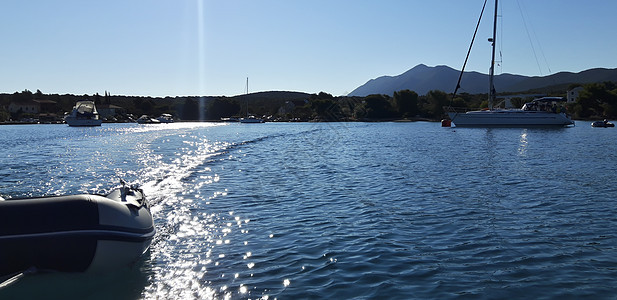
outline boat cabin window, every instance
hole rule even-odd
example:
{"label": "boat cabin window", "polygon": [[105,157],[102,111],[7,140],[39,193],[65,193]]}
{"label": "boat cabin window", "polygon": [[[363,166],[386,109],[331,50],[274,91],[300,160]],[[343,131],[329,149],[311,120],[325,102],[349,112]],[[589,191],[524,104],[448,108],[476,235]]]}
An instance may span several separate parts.
{"label": "boat cabin window", "polygon": [[527,111],[543,111],[556,113],[565,112],[565,107],[562,105],[557,103],[557,101],[549,100],[534,100],[534,101],[526,103],[523,105],[522,110]]}

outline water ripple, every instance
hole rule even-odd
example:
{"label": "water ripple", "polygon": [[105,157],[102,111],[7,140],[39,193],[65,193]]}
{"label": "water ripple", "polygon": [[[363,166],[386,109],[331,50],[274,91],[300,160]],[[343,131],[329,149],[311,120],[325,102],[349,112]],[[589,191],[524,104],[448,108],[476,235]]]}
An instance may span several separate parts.
{"label": "water ripple", "polygon": [[[3,151],[0,160],[0,194],[11,196],[110,189],[118,176],[142,184],[152,202],[158,231],[148,257],[141,263],[142,277],[135,286],[143,298],[228,299],[361,298],[497,298],[610,297],[614,294],[613,279],[617,277],[617,238],[612,229],[617,222],[612,167],[617,152],[610,132],[578,127],[561,130],[525,129],[444,129],[435,123],[412,123],[349,124],[343,123],[310,124],[208,125],[192,122],[169,127],[155,126],[115,125],[97,130],[48,130],[44,127],[27,142],[5,139],[12,146],[34,145],[30,151]],[[21,128],[5,127],[6,133],[24,135]]]}

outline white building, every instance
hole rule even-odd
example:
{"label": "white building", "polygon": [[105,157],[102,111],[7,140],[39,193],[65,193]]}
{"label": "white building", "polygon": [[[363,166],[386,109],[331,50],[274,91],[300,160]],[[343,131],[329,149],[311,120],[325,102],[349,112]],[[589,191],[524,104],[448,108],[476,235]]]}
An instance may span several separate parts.
{"label": "white building", "polygon": [[108,117],[112,117],[116,115],[121,113],[125,113],[125,111],[122,107],[110,104],[100,104],[98,105],[97,106],[97,110],[100,116],[104,118]]}
{"label": "white building", "polygon": [[11,101],[8,108],[10,113],[16,113],[21,110],[22,113],[37,114],[43,112],[54,112],[54,107],[56,104],[56,102],[51,100],[27,100],[23,101]]}
{"label": "white building", "polygon": [[573,88],[574,89],[568,91],[567,94],[567,103],[573,103],[577,101],[579,97],[579,92],[583,90],[584,88],[580,86],[579,87]]}

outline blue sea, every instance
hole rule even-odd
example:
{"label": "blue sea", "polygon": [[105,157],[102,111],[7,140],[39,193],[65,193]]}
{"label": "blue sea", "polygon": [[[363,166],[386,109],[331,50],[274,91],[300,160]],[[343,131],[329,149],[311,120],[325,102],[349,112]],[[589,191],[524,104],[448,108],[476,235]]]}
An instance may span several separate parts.
{"label": "blue sea", "polygon": [[255,124],[188,123],[146,125],[132,124],[105,124],[97,128],[74,128],[63,125],[0,125],[0,196],[4,198],[83,193],[104,193],[120,185],[119,180],[141,184],[152,205],[157,233],[148,253],[132,266],[106,274],[28,274],[0,291],[0,299],[313,299],[582,298],[613,298],[617,293],[617,186],[615,182],[617,163],[617,129],[591,128],[589,122],[577,122],[576,127],[552,129],[478,128],[441,128],[439,123],[421,122],[399,123],[277,123]]}

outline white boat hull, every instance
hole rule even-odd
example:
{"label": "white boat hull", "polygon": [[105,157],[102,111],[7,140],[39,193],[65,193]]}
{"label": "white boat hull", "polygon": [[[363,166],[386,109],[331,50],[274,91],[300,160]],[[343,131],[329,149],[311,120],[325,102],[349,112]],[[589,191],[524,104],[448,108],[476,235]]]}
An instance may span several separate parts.
{"label": "white boat hull", "polygon": [[141,117],[137,119],[137,123],[142,124],[159,124],[162,123],[158,120],[150,117],[146,115],[142,115]]}
{"label": "white boat hull", "polygon": [[70,126],[77,127],[86,127],[101,126],[102,124],[102,120],[98,119],[80,119],[69,116],[65,118],[65,122]]}
{"label": "white boat hull", "polygon": [[173,116],[169,114],[163,114],[156,119],[157,120],[161,123],[174,123]]}
{"label": "white boat hull", "polygon": [[241,121],[239,122],[244,123],[263,123],[265,122],[261,119],[253,118],[243,118],[239,120]]}
{"label": "white boat hull", "polygon": [[542,111],[506,110],[494,110],[472,111],[464,113],[456,112],[447,112],[451,120],[457,127],[497,127],[501,126],[506,127],[543,126],[566,126],[575,124],[565,113],[554,113]]}

